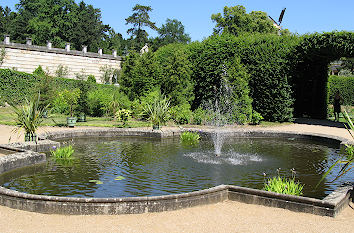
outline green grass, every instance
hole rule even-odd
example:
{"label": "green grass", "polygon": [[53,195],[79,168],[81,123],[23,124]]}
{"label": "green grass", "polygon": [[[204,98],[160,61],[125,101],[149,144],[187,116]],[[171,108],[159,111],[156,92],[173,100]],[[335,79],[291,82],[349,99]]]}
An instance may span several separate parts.
{"label": "green grass", "polygon": [[[123,123],[121,122],[114,121],[113,118],[107,117],[87,117],[85,122],[77,122],[75,126],[84,126],[107,127],[123,127],[129,128],[144,127],[148,127],[152,124],[149,122],[132,119],[128,120],[125,126],[123,126]],[[44,126],[66,126],[66,121],[67,115],[59,114],[50,114],[43,122],[41,125]],[[15,119],[15,115],[10,107],[0,107],[0,124],[7,125],[16,125]]]}

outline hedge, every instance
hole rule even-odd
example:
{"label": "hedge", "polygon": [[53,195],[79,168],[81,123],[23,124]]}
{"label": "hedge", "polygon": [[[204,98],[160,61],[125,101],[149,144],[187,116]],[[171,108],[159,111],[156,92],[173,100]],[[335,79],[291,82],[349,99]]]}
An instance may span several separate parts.
{"label": "hedge", "polygon": [[207,39],[202,42],[195,42],[190,45],[191,54],[190,59],[193,64],[193,73],[192,77],[195,83],[195,100],[192,107],[196,109],[202,102],[211,98],[219,87],[225,65],[236,57],[240,58],[242,64],[246,69],[250,76],[249,81],[250,95],[253,100],[252,106],[254,110],[260,113],[267,121],[288,121],[292,119],[293,108],[293,101],[292,90],[288,80],[291,79],[289,68],[291,63],[289,56],[292,52],[300,39],[294,36],[282,36],[272,35],[256,34],[254,35],[245,35],[237,37],[230,35],[214,36]]}
{"label": "hedge", "polygon": [[334,76],[334,75],[329,77],[328,84],[328,97],[329,101],[327,101],[331,104],[333,104],[334,95],[338,90],[343,100],[343,105],[347,105],[354,106],[354,76],[349,77],[343,76]]}
{"label": "hedge", "polygon": [[[3,101],[11,103],[19,103],[24,102],[25,98],[29,99],[36,91],[36,89],[41,80],[41,76],[37,76],[35,75],[22,72],[15,71],[10,69],[0,69],[0,96]],[[55,90],[72,89],[77,88],[96,89],[100,88],[112,90],[117,89],[117,87],[110,85],[99,84],[78,80],[62,78],[54,78],[53,83]]]}

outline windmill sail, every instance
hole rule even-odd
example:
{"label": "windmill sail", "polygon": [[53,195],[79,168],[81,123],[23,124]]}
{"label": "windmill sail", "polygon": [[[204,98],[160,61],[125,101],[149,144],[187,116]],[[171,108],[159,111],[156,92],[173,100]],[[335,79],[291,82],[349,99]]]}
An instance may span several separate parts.
{"label": "windmill sail", "polygon": [[286,10],[286,8],[284,8],[281,13],[278,21],[280,26],[281,23],[284,15],[284,14]]}

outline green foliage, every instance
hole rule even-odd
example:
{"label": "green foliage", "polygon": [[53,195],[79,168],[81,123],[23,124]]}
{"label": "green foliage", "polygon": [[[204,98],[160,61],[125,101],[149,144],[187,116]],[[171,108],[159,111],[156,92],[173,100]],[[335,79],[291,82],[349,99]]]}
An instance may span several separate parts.
{"label": "green foliage", "polygon": [[41,65],[40,65],[33,71],[33,75],[41,77],[39,76],[45,76],[46,74]]}
{"label": "green foliage", "polygon": [[121,109],[117,111],[115,115],[116,115],[117,122],[118,121],[123,122],[123,125],[126,125],[126,123],[131,115],[132,111],[130,110],[125,109]]}
{"label": "green foliage", "polygon": [[178,105],[186,103],[186,102],[191,103],[194,98],[193,91],[194,84],[191,77],[192,73],[192,69],[190,61],[188,59],[188,53],[187,46],[182,44],[171,44],[161,48],[155,52],[154,56],[157,66],[158,72],[155,73],[160,76],[157,79],[157,85],[160,86],[162,93],[170,98],[172,105]]}
{"label": "green foliage", "polygon": [[132,9],[134,13],[126,19],[126,24],[131,24],[133,27],[127,30],[127,33],[131,35],[134,40],[136,47],[139,49],[146,43],[148,35],[148,33],[142,28],[147,27],[154,30],[158,29],[157,28],[154,22],[150,21],[150,19],[149,12],[153,9],[149,6],[145,6],[138,4],[136,4]]}
{"label": "green foliage", "polygon": [[[354,168],[354,165],[352,165],[354,161],[354,145],[352,144],[345,144],[346,147],[344,155],[339,159],[325,172],[316,186],[317,187],[328,175],[337,165],[342,164],[341,168],[339,172],[332,182],[336,180],[340,177],[344,175]],[[353,135],[354,129],[354,125],[351,119],[346,111],[345,110],[343,114],[348,125],[348,128],[345,124],[345,126],[354,141],[354,133]]]}
{"label": "green foliage", "polygon": [[199,125],[200,125],[204,122],[206,114],[206,111],[201,108],[196,108],[198,109],[194,110],[192,120],[192,124]]}
{"label": "green foliage", "polygon": [[87,80],[87,82],[92,83],[96,83],[96,79],[94,75],[88,75]]}
{"label": "green foliage", "polygon": [[90,114],[93,116],[103,116],[105,113],[107,116],[111,116],[115,117],[115,113],[121,108],[130,109],[131,104],[127,96],[123,93],[116,89],[98,89],[94,90],[91,90],[87,95],[87,100]]}
{"label": "green foliage", "polygon": [[349,105],[354,106],[354,76],[330,76],[328,80],[328,93],[329,103],[333,104],[334,97],[336,92],[339,91],[343,101],[342,105]]}
{"label": "green foliage", "polygon": [[4,47],[1,47],[0,50],[0,68],[1,66],[2,65],[6,55],[6,51]]}
{"label": "green foliage", "polygon": [[291,83],[293,86],[295,100],[295,114],[299,116],[304,115],[316,118],[321,118],[325,119],[327,115],[328,100],[327,95],[328,67],[329,63],[342,57],[354,57],[354,37],[352,32],[340,31],[342,32],[332,31],[334,32],[322,33],[315,33],[302,36],[292,55],[293,59],[292,64],[292,78]]}
{"label": "green foliage", "polygon": [[121,80],[122,90],[128,95],[131,100],[138,98],[146,93],[150,92],[158,85],[159,69],[158,64],[155,62],[154,55],[152,52],[145,53],[140,56],[139,54],[132,52],[127,56],[122,68],[122,75]]}
{"label": "green foliage", "polygon": [[74,115],[74,109],[77,105],[78,101],[79,98],[81,93],[80,89],[76,88],[72,90],[63,89],[65,90],[59,92],[58,95],[62,97],[64,101],[70,108],[70,116],[73,117]]}
{"label": "green foliage", "polygon": [[264,119],[261,115],[261,114],[255,111],[252,111],[252,117],[251,122],[253,125],[257,125],[261,123],[259,122],[262,121]]}
{"label": "green foliage", "polygon": [[11,104],[11,105],[16,116],[15,115],[15,119],[16,125],[17,127],[15,131],[17,131],[21,129],[24,129],[26,133],[35,134],[35,133],[37,129],[43,121],[42,115],[45,108],[46,107],[42,108],[39,107],[40,95],[38,94],[33,97],[29,102],[27,99],[25,104],[21,106],[16,106],[15,104]]}
{"label": "green foliage", "polygon": [[302,185],[298,182],[296,182],[294,178],[291,179],[279,177],[274,177],[270,179],[268,179],[267,183],[264,184],[264,190],[283,194],[300,196],[301,194],[302,196],[302,192],[304,185]]}
{"label": "green foliage", "polygon": [[102,74],[101,78],[100,76],[101,82],[101,83],[106,84],[112,84],[113,82],[113,80],[112,80],[114,73],[115,75],[115,70],[112,66],[108,65],[103,65],[105,66],[100,67],[100,71]]}
{"label": "green foliage", "polygon": [[194,145],[198,144],[200,139],[200,135],[197,133],[189,131],[186,131],[181,133],[180,138],[181,143],[189,145]]}
{"label": "green foliage", "polygon": [[67,66],[60,64],[57,68],[55,72],[56,77],[66,78],[68,76],[69,72],[69,68]]}
{"label": "green foliage", "polygon": [[72,156],[74,152],[72,145],[68,145],[68,146],[56,148],[56,150],[52,150],[51,153],[52,156],[56,158],[54,159],[72,159]]}
{"label": "green foliage", "polygon": [[170,108],[170,113],[171,119],[172,119],[178,124],[186,124],[191,123],[192,117],[193,117],[193,113],[190,108],[190,105],[187,103],[179,105],[175,106],[174,106]]}
{"label": "green foliage", "polygon": [[223,12],[223,16],[221,13],[213,14],[211,17],[212,21],[216,22],[217,25],[214,29],[214,34],[229,33],[235,35],[239,35],[244,32],[251,33],[276,33],[277,29],[273,26],[273,22],[270,20],[265,12],[257,11],[252,11],[251,13],[247,14],[244,6],[238,5],[233,7],[229,7],[225,6]]}
{"label": "green foliage", "polygon": [[191,39],[189,35],[185,33],[183,24],[179,21],[176,19],[167,19],[165,24],[164,24],[158,29],[157,30],[159,35],[154,41],[153,46],[156,49],[165,45],[176,43],[188,43],[192,40]]}
{"label": "green foliage", "polygon": [[149,119],[152,123],[153,125],[158,126],[162,125],[168,121],[169,117],[169,110],[170,102],[168,98],[161,95],[154,99],[152,103],[147,103],[144,107],[144,111],[147,115]]}

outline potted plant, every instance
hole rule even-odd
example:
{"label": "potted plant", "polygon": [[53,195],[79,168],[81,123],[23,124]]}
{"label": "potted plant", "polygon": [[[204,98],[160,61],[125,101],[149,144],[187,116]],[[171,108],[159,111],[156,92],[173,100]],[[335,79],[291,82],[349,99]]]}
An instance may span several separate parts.
{"label": "potted plant", "polygon": [[63,98],[65,102],[69,105],[70,109],[70,117],[67,117],[67,125],[70,127],[74,127],[76,123],[77,118],[75,117],[74,116],[74,110],[77,105],[79,97],[80,97],[80,89],[76,88],[72,90],[70,90],[64,89],[60,94]]}
{"label": "potted plant", "polygon": [[151,120],[152,124],[154,130],[159,130],[161,125],[162,125],[168,121],[169,117],[169,108],[170,102],[168,98],[159,96],[160,97],[155,98],[153,102],[151,104],[147,104],[144,108],[145,111],[149,119]]}
{"label": "potted plant", "polygon": [[86,122],[86,116],[84,112],[82,112],[78,115],[77,120],[77,122]]}
{"label": "potted plant", "polygon": [[21,129],[25,129],[25,141],[37,141],[37,137],[36,132],[37,129],[43,121],[44,120],[42,117],[43,113],[46,109],[47,106],[46,106],[42,108],[39,107],[40,98],[40,94],[38,94],[29,101],[26,99],[24,104],[21,106],[16,106],[15,104],[11,104],[12,107],[15,113],[16,117],[15,119],[17,128],[16,127],[15,132],[17,132]]}

